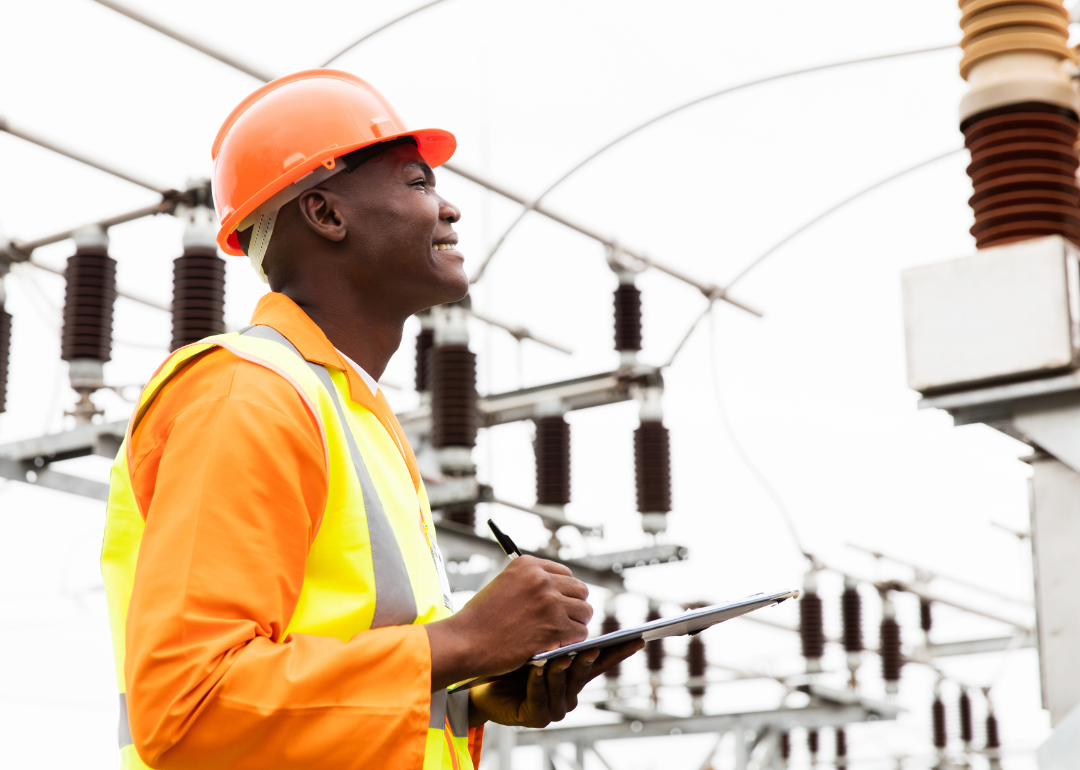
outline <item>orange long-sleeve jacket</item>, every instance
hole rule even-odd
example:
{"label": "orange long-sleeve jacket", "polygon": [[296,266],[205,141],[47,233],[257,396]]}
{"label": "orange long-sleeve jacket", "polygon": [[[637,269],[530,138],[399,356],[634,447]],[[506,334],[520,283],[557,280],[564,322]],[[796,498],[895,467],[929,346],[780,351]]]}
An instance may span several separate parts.
{"label": "orange long-sleeve jacket", "polygon": [[[283,636],[300,595],[308,550],[318,530],[327,495],[327,474],[320,430],[292,385],[275,373],[218,348],[196,360],[168,383],[150,407],[131,439],[131,474],[135,493],[146,520],[127,620],[125,672],[130,729],[140,756],[154,768],[421,768],[424,755],[430,703],[430,652],[426,631],[418,624],[365,631],[348,641],[303,634]],[[309,359],[345,370],[352,395],[402,438],[401,460],[418,480],[415,460],[383,396],[375,397],[307,315],[285,295],[270,293],[259,302],[251,322],[277,328]],[[470,730],[470,749],[478,763],[482,729]]]}

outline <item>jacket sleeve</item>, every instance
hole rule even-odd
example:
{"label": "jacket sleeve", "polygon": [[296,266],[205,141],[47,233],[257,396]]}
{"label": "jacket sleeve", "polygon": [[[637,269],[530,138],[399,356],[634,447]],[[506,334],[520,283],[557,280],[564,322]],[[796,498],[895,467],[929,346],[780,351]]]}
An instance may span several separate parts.
{"label": "jacket sleeve", "polygon": [[423,762],[430,708],[430,650],[423,626],[392,627],[363,632],[348,640],[285,632],[300,595],[309,547],[317,531],[326,498],[326,461],[319,429],[299,397],[282,377],[221,352],[189,368],[172,391],[163,391],[135,441],[133,474],[146,519],[128,617],[125,671],[130,727],[136,750],[147,765],[162,770],[177,768],[420,768]]}

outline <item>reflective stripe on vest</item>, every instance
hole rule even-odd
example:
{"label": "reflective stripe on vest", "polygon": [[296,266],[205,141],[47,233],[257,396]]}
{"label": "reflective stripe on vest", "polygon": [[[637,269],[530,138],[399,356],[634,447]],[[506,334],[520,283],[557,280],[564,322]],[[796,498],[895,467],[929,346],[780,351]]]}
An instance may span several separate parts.
{"label": "reflective stripe on vest", "polygon": [[[328,469],[335,468],[322,526],[311,545],[301,598],[282,638],[292,631],[348,639],[365,629],[434,621],[450,615],[443,605],[440,581],[426,543],[402,541],[401,504],[397,503],[396,529],[379,496],[374,476],[384,488],[394,480],[386,474],[393,470],[400,474],[400,456],[385,449],[376,450],[374,467],[365,462],[357,436],[370,448],[379,447],[385,430],[367,410],[354,404],[344,405],[332,372],[327,367],[307,361],[285,337],[270,327],[258,326],[213,337],[176,351],[155,374],[144,391],[113,469],[102,558],[121,696],[119,738],[124,770],[147,768],[135,752],[129,728],[123,671],[124,631],[136,560],[144,523],[132,488],[127,453],[136,426],[167,382],[194,359],[219,346],[248,361],[271,369],[292,383],[319,423],[328,456]],[[473,766],[468,751],[468,692],[441,691],[431,694],[431,709],[423,770],[468,770]],[[365,522],[370,549],[367,583],[334,539],[342,534],[355,538],[357,523],[363,532]],[[353,606],[338,611],[346,615],[338,621],[321,606],[319,588],[309,588],[308,574],[314,574],[312,585],[326,586],[329,578],[339,577],[333,588],[357,597]],[[347,450],[355,481],[343,485],[338,464],[329,463],[331,451],[338,457]],[[402,481],[395,486],[394,499],[408,495],[414,507],[416,490]],[[356,620],[364,606],[371,607],[370,623]],[[421,484],[421,518],[428,516],[426,495]],[[397,437],[386,435],[385,441],[396,447]],[[379,435],[357,434],[353,430],[367,430]],[[415,539],[423,540],[423,533],[408,532]],[[357,522],[360,501],[364,518]]]}
{"label": "reflective stripe on vest", "polygon": [[375,581],[375,607],[371,628],[413,624],[417,617],[417,609],[409,578],[400,549],[368,471],[361,456],[343,409],[339,393],[333,383],[329,371],[323,366],[306,360],[286,338],[273,328],[266,326],[253,326],[241,331],[241,335],[269,340],[284,345],[309,367],[332,396],[337,415],[343,428],[352,462],[360,483],[367,519]]}

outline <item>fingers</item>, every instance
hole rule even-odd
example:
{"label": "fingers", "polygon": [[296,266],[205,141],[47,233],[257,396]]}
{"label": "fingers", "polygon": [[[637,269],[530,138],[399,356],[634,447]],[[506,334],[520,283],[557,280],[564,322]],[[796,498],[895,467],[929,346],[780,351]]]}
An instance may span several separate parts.
{"label": "fingers", "polygon": [[545,675],[545,667],[533,666],[527,666],[526,698],[519,711],[519,724],[530,727],[544,727],[548,722],[546,716],[548,709],[548,690]]}
{"label": "fingers", "polygon": [[572,711],[577,706],[577,696],[585,685],[590,679],[590,672],[601,651],[593,649],[583,652],[578,655],[568,670],[566,675],[567,711]]}
{"label": "fingers", "polygon": [[569,576],[558,575],[551,578],[552,585],[562,594],[567,597],[582,600],[586,600],[590,594],[587,585],[581,581]]}
{"label": "fingers", "polygon": [[[572,660],[568,655],[549,662],[547,668],[547,710],[551,721],[559,721],[563,719],[570,708],[567,703],[567,669],[572,665]],[[576,693],[573,699],[576,706]]]}
{"label": "fingers", "polygon": [[[592,618],[594,611],[592,605],[585,601],[578,599],[564,598],[562,601],[563,608],[568,618],[576,623],[581,624],[586,626]],[[578,641],[584,640],[587,636],[582,636]]]}
{"label": "fingers", "polygon": [[604,673],[618,663],[644,648],[644,641],[639,639],[625,643],[621,645],[604,650],[589,671],[586,681],[590,681],[594,678]]}
{"label": "fingers", "polygon": [[511,563],[515,569],[524,569],[534,565],[546,572],[556,575],[565,576],[572,576],[571,570],[564,565],[547,560],[531,556],[523,556]]}

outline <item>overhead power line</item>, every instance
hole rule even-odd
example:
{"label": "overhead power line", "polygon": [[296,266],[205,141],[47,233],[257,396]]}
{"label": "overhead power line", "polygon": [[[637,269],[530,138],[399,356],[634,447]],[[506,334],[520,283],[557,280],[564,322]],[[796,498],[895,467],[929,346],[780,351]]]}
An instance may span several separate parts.
{"label": "overhead power line", "polygon": [[140,178],[103,162],[75,152],[24,128],[12,126],[5,118],[0,117],[0,130],[18,138],[36,145],[136,185],[163,195],[169,192],[169,189]]}
{"label": "overhead power line", "polygon": [[497,240],[472,279],[472,283],[479,281],[487,267],[508,236],[529,212],[535,210],[546,197],[564,182],[585,166],[622,142],[654,124],[707,101],[757,86],[801,75],[865,63],[912,56],[956,48],[956,44],[950,44],[845,60],[776,74],[730,86],[694,99],[662,113],[638,125],[629,131],[612,140],[582,160],[566,172],[529,203]]}
{"label": "overhead power line", "polygon": [[403,14],[367,33],[344,48],[332,56],[319,66],[323,67],[329,67],[334,61],[370,38],[392,26],[416,14],[444,1],[442,0],[432,0],[422,5],[417,7]]}
{"label": "overhead power line", "polygon": [[789,233],[755,258],[745,267],[724,287],[718,290],[715,296],[710,296],[707,306],[695,319],[674,350],[663,368],[670,367],[702,320],[710,314],[717,300],[722,299],[723,295],[771,256],[794,239],[825,219],[862,197],[913,172],[964,151],[966,147],[959,147],[919,162],[889,176],[877,181],[824,210]]}
{"label": "overhead power line", "polygon": [[113,0],[92,0],[95,2],[160,33],[182,44],[200,52],[252,77],[265,82],[271,81],[275,77],[258,68],[234,58],[229,55],[176,31]]}

